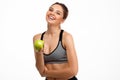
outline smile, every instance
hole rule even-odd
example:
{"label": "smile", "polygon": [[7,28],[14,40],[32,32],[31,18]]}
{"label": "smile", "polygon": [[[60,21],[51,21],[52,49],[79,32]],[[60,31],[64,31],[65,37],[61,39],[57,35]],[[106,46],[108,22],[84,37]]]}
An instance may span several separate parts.
{"label": "smile", "polygon": [[51,15],[52,16],[48,16],[49,19],[51,20],[55,20],[55,17]]}

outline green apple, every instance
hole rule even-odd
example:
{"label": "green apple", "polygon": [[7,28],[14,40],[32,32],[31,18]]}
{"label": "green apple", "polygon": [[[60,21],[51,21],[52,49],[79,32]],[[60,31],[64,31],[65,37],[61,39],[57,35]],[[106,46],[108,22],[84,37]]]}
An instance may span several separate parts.
{"label": "green apple", "polygon": [[38,51],[40,51],[44,46],[44,41],[42,40],[35,40],[34,45],[35,49]]}

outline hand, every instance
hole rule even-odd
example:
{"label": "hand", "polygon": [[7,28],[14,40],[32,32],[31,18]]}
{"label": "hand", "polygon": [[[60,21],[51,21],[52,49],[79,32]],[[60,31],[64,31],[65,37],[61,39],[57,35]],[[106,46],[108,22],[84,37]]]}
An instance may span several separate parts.
{"label": "hand", "polygon": [[38,51],[39,50],[35,50],[36,53],[39,54],[43,54],[44,53],[44,49],[42,47],[42,49]]}

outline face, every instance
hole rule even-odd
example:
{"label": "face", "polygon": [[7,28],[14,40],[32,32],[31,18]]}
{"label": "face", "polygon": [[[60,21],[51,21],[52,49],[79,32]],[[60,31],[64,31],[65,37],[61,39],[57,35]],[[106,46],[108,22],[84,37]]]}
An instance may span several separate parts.
{"label": "face", "polygon": [[46,20],[48,23],[49,24],[54,24],[58,25],[62,23],[64,21],[63,16],[63,10],[61,6],[57,4],[53,5],[49,8],[49,9],[46,14]]}

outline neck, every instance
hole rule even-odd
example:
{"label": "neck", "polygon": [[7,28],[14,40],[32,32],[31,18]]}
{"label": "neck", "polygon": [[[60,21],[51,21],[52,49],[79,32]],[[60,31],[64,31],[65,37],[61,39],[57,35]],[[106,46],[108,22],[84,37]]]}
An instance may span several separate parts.
{"label": "neck", "polygon": [[52,35],[57,33],[60,32],[61,28],[60,26],[50,26],[48,25],[47,33],[49,34],[53,34]]}

